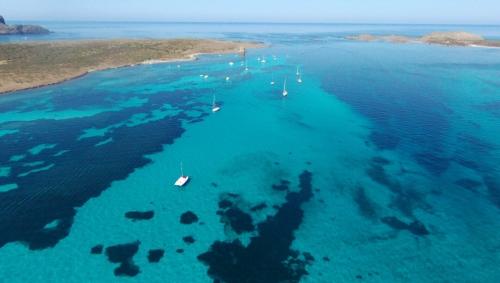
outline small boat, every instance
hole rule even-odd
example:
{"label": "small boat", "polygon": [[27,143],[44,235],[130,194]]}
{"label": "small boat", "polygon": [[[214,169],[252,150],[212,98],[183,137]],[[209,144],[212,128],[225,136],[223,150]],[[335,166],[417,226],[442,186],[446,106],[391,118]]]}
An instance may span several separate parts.
{"label": "small boat", "polygon": [[288,92],[286,88],[286,79],[285,77],[284,84],[282,95],[285,96],[289,95],[288,94]]}
{"label": "small boat", "polygon": [[229,62],[229,65],[232,66],[234,65],[234,62]]}
{"label": "small boat", "polygon": [[302,79],[300,73],[297,79],[297,82],[300,83],[302,83]]}
{"label": "small boat", "polygon": [[209,76],[208,75],[204,75],[204,79],[208,79]]}
{"label": "small boat", "polygon": [[174,185],[180,187],[184,186],[189,180],[189,176],[185,176],[183,173],[183,166],[182,161],[180,165],[181,169],[181,175],[177,180]]}
{"label": "small boat", "polygon": [[245,71],[248,71],[249,69],[247,64],[245,61]]}
{"label": "small boat", "polygon": [[220,109],[220,105],[219,107],[216,103],[215,94],[213,96],[212,108],[212,112],[214,112],[214,113],[219,111]]}
{"label": "small boat", "polygon": [[262,57],[261,61],[259,62],[263,63],[266,63],[266,61],[265,57]]}
{"label": "small boat", "polygon": [[224,79],[227,81],[231,80],[230,79],[230,77],[228,76]]}
{"label": "small boat", "polygon": [[270,83],[270,85],[274,85],[275,83],[274,79],[274,75],[272,75],[272,79]]}
{"label": "small boat", "polygon": [[296,73],[297,76],[301,75],[300,74],[299,70],[299,66],[297,66]]}

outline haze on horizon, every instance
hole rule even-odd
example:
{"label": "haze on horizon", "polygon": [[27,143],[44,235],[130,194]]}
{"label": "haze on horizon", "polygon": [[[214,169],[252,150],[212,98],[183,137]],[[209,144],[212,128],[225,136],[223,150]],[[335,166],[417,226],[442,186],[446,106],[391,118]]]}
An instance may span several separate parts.
{"label": "haze on horizon", "polygon": [[210,1],[194,0],[178,1],[174,2],[161,0],[106,0],[102,1],[94,0],[45,0],[42,5],[39,0],[3,0],[0,9],[0,14],[9,20],[13,20],[110,21],[169,21],[192,22],[290,22],[319,23],[348,23],[451,24],[500,24],[500,2],[496,0],[421,0],[417,1],[385,0],[370,1],[364,0],[274,0],[268,1],[260,0],[244,1],[214,0]]}

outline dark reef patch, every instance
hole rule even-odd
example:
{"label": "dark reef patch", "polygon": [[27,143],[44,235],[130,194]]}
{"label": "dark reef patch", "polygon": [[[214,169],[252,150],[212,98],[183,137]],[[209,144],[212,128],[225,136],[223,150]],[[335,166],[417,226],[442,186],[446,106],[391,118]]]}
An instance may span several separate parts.
{"label": "dark reef patch", "polygon": [[482,183],[471,179],[463,178],[458,180],[454,183],[461,187],[468,190],[474,191],[478,188],[482,186]]}
{"label": "dark reef patch", "polygon": [[221,216],[221,222],[226,224],[226,227],[228,227],[237,234],[241,234],[245,232],[250,232],[255,230],[253,223],[252,217],[236,205],[238,202],[239,196],[230,194],[224,194],[220,197],[222,198],[219,202],[219,206],[220,210],[216,211],[217,215]]}
{"label": "dark reef patch", "polygon": [[429,152],[424,153],[415,154],[414,156],[416,161],[422,166],[435,175],[439,176],[440,175],[447,170],[450,165],[450,163],[452,159],[439,156],[436,155]]}
{"label": "dark reef patch", "polygon": [[272,187],[274,190],[281,191],[287,191],[288,189],[288,185],[289,187],[290,182],[286,180],[280,180],[280,183],[278,184],[272,185]]}
{"label": "dark reef patch", "polygon": [[225,282],[229,283],[238,282],[298,282],[303,275],[307,274],[305,267],[307,263],[299,258],[297,252],[290,249],[292,243],[294,239],[294,231],[300,226],[303,216],[302,204],[310,200],[313,196],[312,187],[312,174],[305,170],[300,176],[300,192],[287,192],[286,201],[273,216],[268,216],[266,220],[257,226],[258,235],[251,237],[250,242],[246,248],[238,239],[230,242],[218,241],[214,242],[209,251],[198,256],[199,260],[208,265],[208,275],[216,282]]}
{"label": "dark reef patch", "polygon": [[250,208],[251,211],[254,212],[262,210],[268,207],[267,204],[263,203],[256,205]]}
{"label": "dark reef patch", "polygon": [[164,254],[165,253],[163,249],[150,249],[148,253],[148,261],[151,263],[157,263],[163,258]]}
{"label": "dark reef patch", "polygon": [[424,236],[429,234],[429,232],[425,226],[424,224],[417,220],[414,221],[409,224],[406,223],[395,217],[383,217],[381,220],[383,223],[394,229],[399,230],[407,230],[409,231],[413,234],[419,236]]}
{"label": "dark reef patch", "polygon": [[102,254],[103,250],[103,245],[99,244],[100,245],[97,245],[91,248],[90,253],[93,254]]}
{"label": "dark reef patch", "polygon": [[383,157],[376,156],[378,157],[373,157],[371,160],[372,162],[383,166],[391,164],[391,161]]}
{"label": "dark reef patch", "polygon": [[134,221],[143,220],[149,220],[153,218],[154,216],[154,211],[150,210],[152,211],[143,211],[145,212],[137,211],[130,211],[125,213],[125,217]]}
{"label": "dark reef patch", "polygon": [[176,250],[176,252],[180,254],[184,253],[184,249],[179,248],[179,249]]}
{"label": "dark reef patch", "polygon": [[198,222],[199,219],[198,219],[197,215],[190,211],[186,211],[188,212],[183,213],[180,218],[180,223],[188,225],[193,223]]}
{"label": "dark reef patch", "polygon": [[383,150],[391,150],[395,149],[398,145],[400,141],[400,139],[396,136],[387,133],[374,131],[370,134],[369,138],[375,145],[378,149]]}
{"label": "dark reef patch", "polygon": [[360,212],[363,216],[369,219],[374,220],[377,218],[377,213],[375,203],[367,196],[364,188],[362,187],[358,187],[354,195],[354,200],[357,205]]}
{"label": "dark reef patch", "polygon": [[233,204],[232,202],[226,199],[220,200],[218,204],[219,208],[224,209],[231,207]]}
{"label": "dark reef patch", "polygon": [[134,264],[133,259],[139,248],[140,242],[136,241],[131,243],[112,246],[106,248],[106,254],[110,262],[115,263],[121,264],[113,271],[116,276],[123,276],[123,275],[132,277],[137,275],[140,271],[138,266]]}
{"label": "dark reef patch", "polygon": [[193,236],[185,236],[184,238],[183,236],[183,241],[188,244],[192,244],[196,241],[195,240]]}
{"label": "dark reef patch", "polygon": [[495,178],[490,176],[487,176],[483,178],[485,184],[486,184],[488,191],[488,195],[489,199],[493,204],[499,208],[500,208],[500,183],[498,183],[499,178]]}
{"label": "dark reef patch", "polygon": [[[89,199],[97,197],[115,181],[125,179],[131,172],[151,162],[147,155],[161,151],[164,144],[171,144],[185,132],[181,122],[193,120],[184,111],[201,111],[194,103],[188,104],[194,94],[188,91],[175,91],[139,98],[145,101],[133,107],[128,107],[115,111],[106,111],[95,115],[65,119],[51,119],[51,114],[45,119],[1,123],[2,128],[15,127],[19,132],[10,134],[8,139],[0,137],[0,164],[11,167],[11,174],[6,177],[0,177],[0,185],[16,183],[19,188],[0,193],[0,248],[10,242],[24,242],[33,250],[52,247],[69,234],[77,208],[83,206]],[[102,90],[94,91],[95,93],[80,92],[62,93],[52,96],[51,106],[54,111],[72,109],[77,110],[115,106],[132,98],[130,93],[107,92]],[[175,108],[181,110],[178,114],[132,126],[117,126],[108,131],[105,137],[113,139],[112,146],[95,146],[103,137],[79,138],[85,130],[93,128],[101,129],[120,124],[137,114],[160,110],[166,103]],[[43,161],[47,164],[54,164],[50,169],[23,176],[19,175],[27,170],[22,164]],[[28,154],[22,161],[10,160],[11,156],[25,154],[30,149],[41,144],[55,144],[56,146],[42,151],[36,155]],[[44,229],[45,225],[59,219],[58,225],[52,229]],[[45,107],[41,102],[35,110]],[[57,155],[61,150],[66,150],[65,154]]]}
{"label": "dark reef patch", "polygon": [[240,209],[236,207],[232,207],[223,212],[222,217],[222,221],[230,225],[233,231],[237,233],[237,234],[241,234],[245,232],[250,232],[255,230],[253,223],[252,217],[248,214],[244,212]]}
{"label": "dark reef patch", "polygon": [[366,171],[367,175],[374,181],[388,188],[393,192],[395,193],[399,193],[401,191],[401,187],[400,183],[391,179],[387,174],[383,166],[377,163],[372,162],[369,167]]}

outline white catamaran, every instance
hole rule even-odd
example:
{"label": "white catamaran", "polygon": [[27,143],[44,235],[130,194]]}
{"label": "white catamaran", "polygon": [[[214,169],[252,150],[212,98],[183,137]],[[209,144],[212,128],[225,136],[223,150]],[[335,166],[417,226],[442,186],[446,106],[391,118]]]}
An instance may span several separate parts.
{"label": "white catamaran", "polygon": [[182,161],[180,165],[181,169],[181,175],[177,180],[174,185],[180,187],[184,186],[189,180],[189,176],[185,176],[183,173],[183,166]]}
{"label": "white catamaran", "polygon": [[219,107],[216,103],[215,94],[213,96],[212,108],[212,112],[214,112],[214,113],[219,111],[220,109],[220,105]]}

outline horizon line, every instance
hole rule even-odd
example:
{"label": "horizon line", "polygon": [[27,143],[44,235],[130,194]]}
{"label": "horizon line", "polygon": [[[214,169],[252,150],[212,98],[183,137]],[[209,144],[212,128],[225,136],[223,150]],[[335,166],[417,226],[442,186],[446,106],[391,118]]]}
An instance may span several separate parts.
{"label": "horizon line", "polygon": [[429,25],[454,26],[500,26],[500,23],[409,23],[387,22],[314,22],[305,21],[301,22],[287,21],[275,21],[277,22],[269,21],[179,21],[157,20],[66,20],[68,19],[60,20],[38,20],[30,19],[32,20],[13,19],[9,22],[57,22],[80,23],[153,23],[176,24],[263,24],[278,25],[282,24],[295,25],[420,25],[424,26]]}

